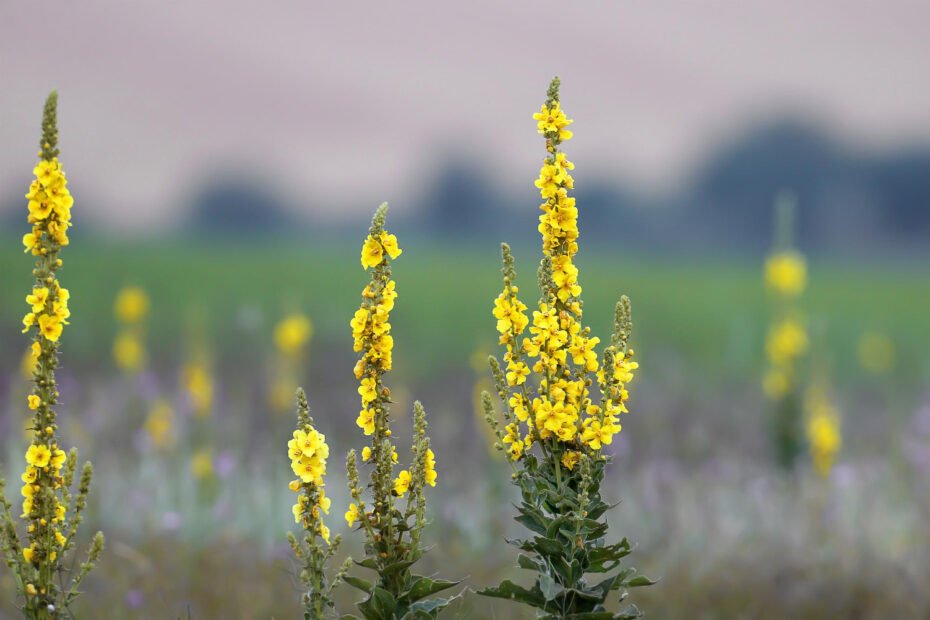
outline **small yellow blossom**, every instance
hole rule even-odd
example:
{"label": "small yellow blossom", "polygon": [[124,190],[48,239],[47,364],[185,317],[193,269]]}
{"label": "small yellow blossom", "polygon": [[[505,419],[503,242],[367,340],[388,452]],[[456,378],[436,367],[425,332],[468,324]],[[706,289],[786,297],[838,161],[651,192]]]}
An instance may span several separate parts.
{"label": "small yellow blossom", "polygon": [[776,253],[768,258],[765,265],[765,280],[768,287],[775,293],[789,297],[796,297],[803,292],[806,282],[806,264],[803,257],[798,252],[789,250]]}
{"label": "small yellow blossom", "polygon": [[394,493],[399,497],[401,497],[407,493],[412,479],[410,472],[406,470],[401,470],[394,482]]}
{"label": "small yellow blossom", "polygon": [[114,312],[118,320],[126,324],[134,324],[143,320],[148,313],[150,302],[147,294],[141,287],[135,286],[129,286],[122,289],[118,292],[114,302]]}
{"label": "small yellow blossom", "polygon": [[360,518],[358,508],[355,503],[351,503],[349,507],[344,516],[349,527],[352,527],[354,523]]}
{"label": "small yellow blossom", "polygon": [[295,356],[300,353],[313,334],[313,327],[309,318],[301,314],[291,314],[282,319],[275,327],[274,336],[275,345],[282,354],[289,356]]}
{"label": "small yellow blossom", "polygon": [[363,245],[361,255],[361,265],[366,269],[375,267],[382,261],[383,255],[383,247],[379,240],[368,236]]}
{"label": "small yellow blossom", "polygon": [[44,468],[48,465],[52,455],[50,450],[46,445],[38,444],[33,444],[28,449],[25,456],[26,461],[28,464],[37,468]]}

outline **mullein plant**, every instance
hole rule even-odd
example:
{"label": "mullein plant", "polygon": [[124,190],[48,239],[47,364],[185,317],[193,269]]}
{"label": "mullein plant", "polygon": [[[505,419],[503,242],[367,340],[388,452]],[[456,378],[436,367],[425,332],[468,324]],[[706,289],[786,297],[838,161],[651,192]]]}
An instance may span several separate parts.
{"label": "mullein plant", "polygon": [[71,224],[72,198],[58,158],[57,93],[52,92],[46,101],[42,126],[40,160],[34,171],[35,177],[27,195],[31,231],[22,238],[27,251],[36,257],[34,286],[26,301],[30,308],[23,321],[23,333],[33,333],[31,352],[35,361],[28,407],[32,413],[31,431],[32,440],[25,454],[26,467],[22,477],[22,512],[20,516],[25,532],[22,538],[11,504],[6,498],[0,480],[0,540],[7,564],[12,570],[22,601],[21,611],[27,619],[72,618],[71,606],[79,591],[80,584],[95,564],[103,548],[103,535],[98,532],[92,542],[87,558],[75,572],[64,558],[75,547],[77,530],[86,507],[92,476],[91,463],[85,463],[80,474],[76,493],[71,492],[78,468],[76,448],[66,454],[58,444],[55,406],[60,402],[54,370],[58,367],[58,344],[69,317],[69,291],[60,285],[56,272],[62,267],[61,249],[69,243],[67,232]]}
{"label": "mullein plant", "polygon": [[559,147],[573,135],[559,101],[559,78],[551,81],[546,102],[534,117],[539,134],[544,135],[547,155],[536,184],[543,200],[538,228],[542,236],[543,257],[537,274],[542,295],[530,321],[526,306],[518,297],[514,260],[507,244],[502,245],[504,289],[495,301],[494,310],[505,367],[492,355],[490,362],[498,396],[505,406],[502,426],[489,393],[483,397],[486,418],[498,437],[498,448],[507,452],[521,497],[516,520],[532,532],[531,538],[511,541],[521,552],[517,565],[536,574],[533,585],[527,589],[508,580],[480,594],[507,599],[536,608],[541,618],[625,619],[643,615],[633,604],[618,612],[607,610],[612,591],[623,602],[629,587],[650,585],[652,581],[620,563],[633,549],[626,538],[608,544],[606,515],[609,505],[602,500],[601,487],[610,458],[605,449],[621,429],[620,416],[627,413],[628,385],[638,367],[629,344],[632,329],[630,300],[625,296],[617,303],[613,336],[599,358],[596,349],[600,342],[582,323],[581,288],[573,259],[578,249],[577,207],[571,194],[573,182],[570,172],[574,167]]}
{"label": "mullein plant", "polygon": [[806,323],[799,306],[799,300],[805,289],[807,277],[806,263],[802,254],[794,248],[793,239],[795,201],[789,194],[783,193],[776,199],[776,233],[775,246],[765,262],[765,285],[772,302],[772,322],[766,336],[765,347],[767,366],[763,382],[763,391],[771,403],[771,434],[776,461],[785,469],[792,469],[804,448],[802,389],[802,364],[809,349],[809,338]]}
{"label": "mullein plant", "polygon": [[297,494],[297,500],[293,507],[294,520],[302,529],[302,538],[289,531],[288,539],[296,558],[301,565],[299,577],[304,589],[302,600],[305,620],[320,620],[336,617],[335,606],[332,596],[333,589],[342,581],[349,566],[349,560],[331,580],[327,577],[326,564],[335,554],[342,539],[338,536],[331,539],[329,527],[324,524],[323,514],[329,512],[331,501],[325,494],[324,479],[329,451],[324,435],[315,429],[306,396],[302,389],[297,389],[297,426],[288,444],[288,455],[291,461],[291,469],[296,477],[288,487]]}
{"label": "mullein plant", "polygon": [[384,229],[387,204],[377,210],[361,252],[361,266],[372,274],[362,293],[362,303],[351,321],[355,351],[362,354],[354,368],[362,408],[356,422],[371,442],[362,449],[361,462],[370,472],[368,483],[363,487],[360,481],[358,455],[354,449],[347,454],[348,487],[353,500],[345,514],[347,524],[364,534],[364,558],[355,564],[375,572],[373,581],[347,574],[344,581],[364,592],[365,598],[357,604],[361,617],[372,620],[435,618],[454,598],[432,597],[458,583],[413,574],[412,567],[423,555],[422,533],[426,525],[426,486],[436,486],[437,476],[435,458],[426,434],[427,424],[424,409],[419,402],[414,402],[414,431],[411,465],[394,475],[398,454],[392,441],[391,420],[391,392],[384,382],[385,374],[392,369],[393,339],[389,320],[397,295],[395,283],[391,278],[391,262],[401,254],[396,237]]}

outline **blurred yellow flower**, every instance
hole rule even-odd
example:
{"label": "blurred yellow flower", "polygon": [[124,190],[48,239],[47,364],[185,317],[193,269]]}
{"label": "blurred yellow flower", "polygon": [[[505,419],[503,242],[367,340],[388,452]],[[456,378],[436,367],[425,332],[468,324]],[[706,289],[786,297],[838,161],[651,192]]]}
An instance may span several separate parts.
{"label": "blurred yellow flower", "polygon": [[207,367],[199,363],[190,363],[183,370],[183,383],[191,399],[195,414],[199,417],[205,417],[209,415],[213,403],[214,389],[213,379]]}
{"label": "blurred yellow flower", "polygon": [[313,335],[313,325],[309,318],[302,314],[295,313],[285,317],[276,326],[274,332],[275,344],[280,352],[289,356],[297,356]]}
{"label": "blurred yellow flower", "polygon": [[145,354],[144,346],[139,335],[135,331],[127,330],[118,334],[113,346],[113,355],[116,365],[122,370],[128,372],[137,372],[144,366]]}
{"label": "blurred yellow flower", "polygon": [[784,369],[772,368],[765,375],[763,381],[763,390],[766,396],[773,400],[777,400],[785,396],[791,390],[791,381],[787,373]]}
{"label": "blurred yellow flower", "polygon": [[193,456],[191,462],[191,470],[193,475],[199,480],[201,480],[212,476],[214,472],[213,466],[212,453],[209,448],[204,448],[197,451]]}
{"label": "blurred yellow flower", "polygon": [[133,324],[138,322],[145,318],[149,310],[149,299],[147,294],[142,288],[135,286],[130,286],[122,289],[117,293],[114,304],[114,311],[117,319],[122,322],[128,324]]}
{"label": "blurred yellow flower", "polygon": [[154,404],[148,415],[144,424],[145,429],[151,439],[154,446],[159,449],[163,449],[169,447],[173,442],[172,432],[174,412],[170,404],[165,401],[161,400]]}
{"label": "blurred yellow flower", "polygon": [[777,365],[788,363],[805,353],[809,345],[807,333],[801,323],[795,319],[784,319],[772,326],[769,332],[766,343],[766,350],[771,362]]}
{"label": "blurred yellow flower", "polygon": [[886,335],[878,332],[866,332],[860,337],[858,345],[858,356],[861,366],[866,370],[875,374],[885,374],[894,368],[896,354],[894,342]]}
{"label": "blurred yellow flower", "polygon": [[820,475],[826,477],[830,471],[842,444],[839,413],[822,388],[812,388],[808,393],[805,400],[808,413],[806,429],[814,469]]}
{"label": "blurred yellow flower", "polygon": [[791,297],[795,297],[804,291],[806,280],[806,264],[802,255],[795,251],[788,250],[776,253],[769,257],[765,265],[765,280],[768,288],[778,294]]}

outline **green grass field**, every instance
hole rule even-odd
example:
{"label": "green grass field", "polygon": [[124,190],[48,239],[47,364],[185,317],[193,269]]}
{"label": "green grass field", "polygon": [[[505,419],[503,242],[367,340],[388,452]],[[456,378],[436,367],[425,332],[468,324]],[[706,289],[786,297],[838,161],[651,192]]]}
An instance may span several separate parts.
{"label": "green grass field", "polygon": [[[150,340],[155,358],[176,363],[179,345],[193,329],[205,329],[222,356],[245,356],[270,333],[272,324],[289,308],[308,312],[317,327],[313,350],[350,348],[348,324],[365,280],[354,243],[260,244],[154,242],[117,244],[88,239],[68,250],[62,280],[73,292],[73,329],[69,331],[68,360],[105,363],[113,336],[112,299],[121,285],[139,284],[151,294]],[[644,364],[677,363],[698,379],[745,379],[758,376],[768,308],[761,280],[761,259],[698,259],[583,252],[578,259],[586,304],[585,321],[603,338],[610,330],[614,303],[622,292],[633,298],[636,349]],[[394,267],[400,295],[394,321],[398,372],[419,374],[464,366],[476,350],[493,350],[496,336],[490,310],[500,287],[498,247],[489,243],[486,247],[442,246],[421,238],[405,239],[400,231],[404,254]],[[857,343],[863,331],[876,330],[889,334],[898,349],[895,380],[912,383],[930,373],[930,334],[925,313],[930,306],[930,266],[925,263],[868,264],[813,260],[805,304],[812,329],[814,348],[839,380],[858,379]],[[22,255],[15,239],[9,238],[0,246],[0,331],[6,344],[3,364],[16,363],[19,319],[25,308],[22,298],[30,285],[30,257]],[[538,253],[534,247],[516,251],[523,298],[532,305],[537,295],[535,281]]]}

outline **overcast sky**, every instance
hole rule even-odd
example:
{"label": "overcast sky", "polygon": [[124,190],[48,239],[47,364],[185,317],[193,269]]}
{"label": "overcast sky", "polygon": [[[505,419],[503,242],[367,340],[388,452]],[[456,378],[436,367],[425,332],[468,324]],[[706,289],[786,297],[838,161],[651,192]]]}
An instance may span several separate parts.
{"label": "overcast sky", "polygon": [[121,228],[163,225],[187,203],[204,175],[228,169],[248,171],[279,186],[282,193],[303,208],[337,211],[356,203],[367,212],[384,198],[403,210],[445,154],[469,151],[514,187],[531,184],[542,152],[531,116],[542,101],[549,77],[557,72],[563,78],[563,106],[575,120],[576,137],[567,147],[580,170],[628,179],[650,190],[681,180],[711,147],[747,125],[788,111],[810,117],[858,148],[881,149],[930,138],[930,2],[823,0],[818,1],[554,2],[520,0],[455,2],[246,2],[239,0],[83,0],[76,2],[2,1],[0,11],[0,198],[24,193],[35,154],[42,100],[51,87],[59,88],[62,157],[80,208]]}

